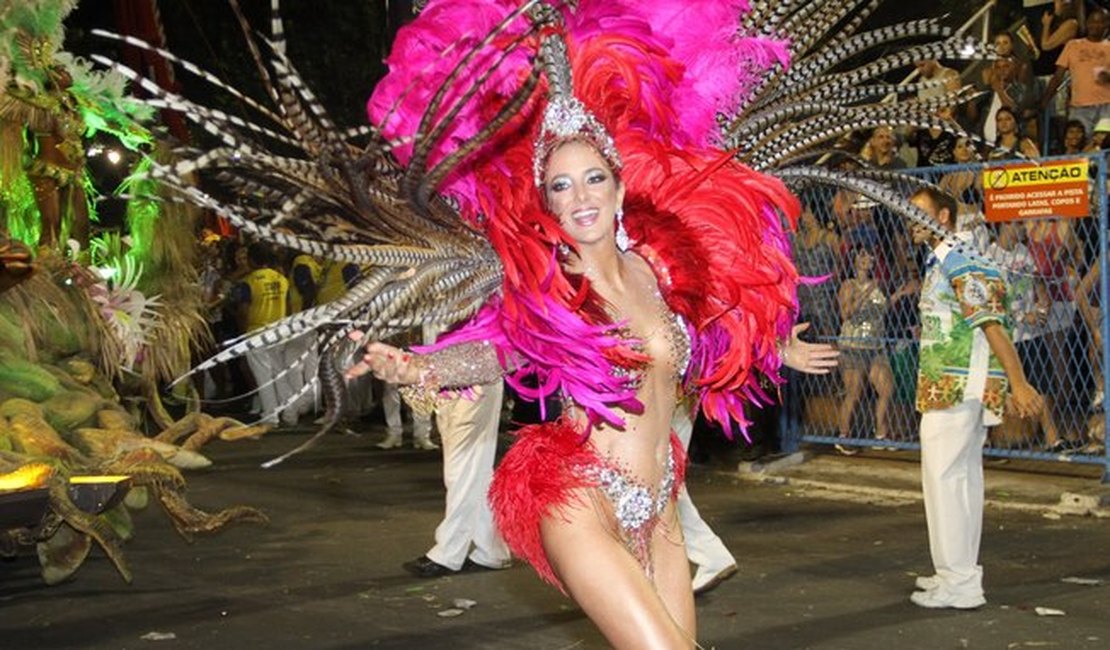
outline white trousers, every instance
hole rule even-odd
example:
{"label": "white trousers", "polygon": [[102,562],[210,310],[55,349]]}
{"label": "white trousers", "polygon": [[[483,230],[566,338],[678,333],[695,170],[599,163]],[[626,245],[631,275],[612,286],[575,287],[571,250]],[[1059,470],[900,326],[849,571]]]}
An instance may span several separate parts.
{"label": "white trousers", "polygon": [[492,478],[504,384],[499,382],[473,387],[474,396],[444,402],[437,408],[436,415],[441,438],[444,463],[444,483],[447,491],[445,515],[435,532],[435,545],[426,555],[431,560],[453,570],[460,569],[468,556],[476,563],[491,567],[499,567],[509,562],[511,554],[496,529],[488,499],[488,491]]}
{"label": "white trousers", "polygon": [[256,395],[261,416],[262,422],[269,424],[278,424],[279,407],[294,394],[289,372],[275,380],[273,378],[282,370],[286,368],[286,344],[280,344],[249,351],[245,356],[250,369],[258,388]]}
{"label": "white trousers", "polygon": [[[684,534],[688,559],[695,565],[712,569],[723,569],[736,563],[735,558],[703,519],[692,501],[684,483],[679,492],[677,498],[677,506],[680,523]],[[684,449],[688,449],[692,435],[693,423],[688,409],[680,405],[675,411],[672,421],[672,427],[682,443]]]}
{"label": "white trousers", "polygon": [[978,562],[983,520],[984,482],[982,450],[986,437],[986,427],[982,424],[983,404],[976,400],[967,400],[951,408],[927,412],[922,415],[920,430],[922,483],[931,557],[937,577],[948,591],[959,595],[982,596],[982,568]]}
{"label": "white trousers", "polygon": [[401,397],[398,385],[388,382],[383,382],[382,405],[387,428],[387,435],[391,438],[400,438],[403,431],[403,426],[401,406]]}
{"label": "white trousers", "polygon": [[[383,393],[383,408],[387,425],[388,436],[398,438],[402,435],[403,427],[401,412],[401,398],[397,385],[386,383]],[[412,412],[414,441],[425,440],[430,440],[432,425],[431,417]],[[423,324],[421,329],[423,345],[432,345],[441,331],[439,327]]]}
{"label": "white trousers", "polygon": [[[403,433],[403,425],[401,404],[402,400],[398,385],[383,381],[382,403],[387,429],[387,435],[391,438],[401,438]],[[431,433],[431,418],[427,416],[422,416],[414,412],[412,416],[413,420],[413,440],[429,440]]]}
{"label": "white trousers", "polygon": [[[319,359],[315,332],[308,332],[285,343],[282,354],[284,362],[283,368],[292,368],[287,375],[288,395],[280,396],[284,400],[290,397],[316,378]],[[281,414],[286,423],[296,423],[301,416],[314,412],[317,408],[317,391],[309,390]]]}

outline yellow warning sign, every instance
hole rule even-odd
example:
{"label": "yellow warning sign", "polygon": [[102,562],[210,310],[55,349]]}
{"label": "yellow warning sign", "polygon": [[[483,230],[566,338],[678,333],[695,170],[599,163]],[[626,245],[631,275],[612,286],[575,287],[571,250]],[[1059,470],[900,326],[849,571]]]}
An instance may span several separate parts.
{"label": "yellow warning sign", "polygon": [[987,220],[992,222],[1045,217],[1084,217],[1089,215],[1088,181],[1089,177],[1089,160],[1048,161],[1041,163],[1019,163],[990,167],[983,170],[984,210]]}
{"label": "yellow warning sign", "polygon": [[997,190],[1035,185],[1076,182],[1088,180],[1088,161],[1075,161],[1047,162],[1040,165],[1030,165],[1012,166],[984,169],[984,187]]}

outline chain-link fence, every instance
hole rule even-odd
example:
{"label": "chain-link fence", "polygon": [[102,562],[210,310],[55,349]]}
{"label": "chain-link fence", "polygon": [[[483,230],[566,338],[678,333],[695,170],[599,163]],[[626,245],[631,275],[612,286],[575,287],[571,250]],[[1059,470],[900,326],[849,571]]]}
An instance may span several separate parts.
{"label": "chain-link fence", "polygon": [[[833,444],[849,455],[865,447],[916,449],[919,415],[914,407],[918,369],[919,295],[928,250],[912,243],[910,223],[864,197],[845,190],[815,188],[801,195],[804,211],[794,241],[794,255],[802,275],[829,279],[799,288],[801,320],[810,322],[810,339],[835,343],[841,351],[840,369],[827,376],[792,376],[786,389],[784,447],[795,449],[800,442]],[[1031,383],[1046,397],[1046,406],[1039,418],[1024,420],[1008,414],[1001,425],[991,428],[986,455],[1104,464],[1110,477],[1110,456],[1106,454],[1103,370],[1107,356],[1101,305],[1106,296],[1106,158],[1093,154],[1089,159],[1090,215],[1080,218],[1040,218],[988,223],[984,216],[983,171],[996,163],[923,168],[910,172],[958,199],[960,228],[971,235],[986,262],[996,265],[1007,280],[1011,336]],[[899,189],[908,197],[917,188],[908,183]]]}

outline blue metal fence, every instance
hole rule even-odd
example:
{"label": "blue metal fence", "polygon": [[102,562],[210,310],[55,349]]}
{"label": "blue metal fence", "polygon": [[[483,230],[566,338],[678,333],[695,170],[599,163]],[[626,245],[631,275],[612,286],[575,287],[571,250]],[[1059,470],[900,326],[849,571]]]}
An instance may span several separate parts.
{"label": "blue metal fence", "polygon": [[[792,376],[784,392],[783,447],[790,451],[802,443],[834,444],[847,454],[862,448],[917,449],[918,417],[914,407],[917,370],[918,298],[925,251],[913,245],[904,219],[851,192],[821,188],[802,193],[804,212],[794,239],[794,255],[804,276],[829,276],[829,281],[800,288],[801,320],[810,322],[812,339],[833,342],[842,350],[841,368],[828,376]],[[1103,370],[1110,355],[1109,327],[1100,307],[1108,301],[1106,159],[1102,154],[1090,154],[1090,216],[1083,218],[1048,218],[992,224],[983,219],[982,170],[994,163],[922,168],[910,171],[958,198],[961,228],[972,232],[978,247],[1007,275],[1010,298],[1011,331],[1030,382],[1048,398],[1040,418],[1023,420],[1009,414],[1001,425],[992,428],[985,452],[987,456],[1036,459],[1103,465],[1104,479],[1110,478],[1110,455],[1106,450]],[[915,188],[907,184],[899,189],[909,196]]]}

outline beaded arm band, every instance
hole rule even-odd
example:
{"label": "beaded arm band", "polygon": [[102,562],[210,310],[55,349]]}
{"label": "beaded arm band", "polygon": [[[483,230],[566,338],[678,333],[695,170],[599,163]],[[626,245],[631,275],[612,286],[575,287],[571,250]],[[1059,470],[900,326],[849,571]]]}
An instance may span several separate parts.
{"label": "beaded arm band", "polygon": [[415,356],[413,362],[419,370],[420,378],[417,383],[402,386],[399,391],[414,412],[426,416],[434,411],[443,390],[490,383],[501,378],[504,374],[495,350],[488,342],[481,341],[454,345],[429,354]]}

